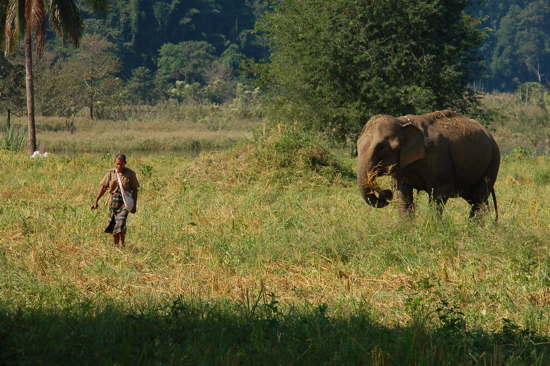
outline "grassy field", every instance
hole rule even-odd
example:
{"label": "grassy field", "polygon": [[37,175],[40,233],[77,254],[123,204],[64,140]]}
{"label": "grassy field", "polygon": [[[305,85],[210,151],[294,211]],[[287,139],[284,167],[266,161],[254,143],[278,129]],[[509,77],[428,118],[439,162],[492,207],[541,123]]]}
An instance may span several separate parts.
{"label": "grassy field", "polygon": [[[179,106],[167,105],[154,108],[144,106],[125,112],[123,120],[91,120],[83,116],[73,118],[47,117],[40,116],[36,117],[37,145],[44,147],[46,151],[60,154],[93,153],[99,154],[118,153],[120,148],[125,151],[167,154],[188,154],[203,150],[228,149],[244,139],[250,139],[254,129],[265,129],[265,122],[259,118],[245,118],[214,106]],[[13,130],[24,130],[27,123],[26,117],[12,118]]]}
{"label": "grassy field", "polygon": [[[101,154],[115,154],[122,150],[141,156],[149,154],[195,156],[201,151],[223,150],[232,147],[244,140],[250,139],[254,134],[261,134],[268,130],[269,123],[263,117],[258,106],[248,105],[244,108],[236,110],[223,106],[181,105],[164,104],[153,107],[148,106],[126,107],[112,113],[116,120],[89,120],[85,113],[74,118],[36,116],[37,144],[47,151],[67,155],[84,153]],[[520,146],[538,154],[543,154],[550,150],[550,117],[546,106],[541,106],[538,100],[525,100],[519,95],[507,93],[493,93],[484,95],[483,104],[488,108],[487,119],[481,122],[486,123],[506,155],[515,147]],[[26,137],[26,117],[11,117],[13,140]],[[5,122],[0,117],[0,148],[6,148]],[[346,147],[351,151],[354,141],[349,141]]]}
{"label": "grassy field", "polygon": [[27,153],[0,152],[0,364],[86,364],[299,365],[339,364],[390,365],[548,365],[550,361],[550,197],[550,170],[548,158],[531,156],[523,148],[504,158],[496,188],[500,211],[499,223],[493,221],[493,211],[477,221],[469,220],[466,202],[451,199],[442,218],[436,215],[423,194],[418,196],[418,211],[415,220],[402,221],[393,207],[378,210],[367,206],[358,193],[354,175],[356,160],[348,156],[335,156],[310,137],[293,133],[265,135],[222,152],[205,152],[194,160],[174,155],[133,157],[130,153],[128,166],[136,171],[142,185],[137,213],[129,217],[128,248],[115,248],[109,235],[101,233],[107,221],[107,206],[91,212],[90,208],[104,173],[112,167],[113,156],[52,154],[47,158],[28,158]]}

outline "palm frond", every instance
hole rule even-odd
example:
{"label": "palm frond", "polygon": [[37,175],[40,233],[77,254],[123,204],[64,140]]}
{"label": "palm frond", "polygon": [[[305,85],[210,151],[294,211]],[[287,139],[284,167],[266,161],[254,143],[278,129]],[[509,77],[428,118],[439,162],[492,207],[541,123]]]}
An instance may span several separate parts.
{"label": "palm frond", "polygon": [[45,36],[46,32],[45,11],[44,4],[43,0],[26,0],[25,18],[26,20],[26,36],[28,37],[34,34],[36,43],[37,56],[41,57],[44,48]]}
{"label": "palm frond", "polygon": [[49,6],[48,11],[48,18],[52,28],[57,35],[62,39],[63,43],[66,43],[68,39],[75,47],[78,47],[80,39],[83,33],[84,25],[80,12],[74,0],[49,0],[48,3]]}
{"label": "palm frond", "polygon": [[16,41],[25,31],[25,4],[26,0],[7,0],[4,4],[4,8],[5,14],[0,17],[4,27],[3,32],[5,43],[5,53],[8,54],[14,49]]}

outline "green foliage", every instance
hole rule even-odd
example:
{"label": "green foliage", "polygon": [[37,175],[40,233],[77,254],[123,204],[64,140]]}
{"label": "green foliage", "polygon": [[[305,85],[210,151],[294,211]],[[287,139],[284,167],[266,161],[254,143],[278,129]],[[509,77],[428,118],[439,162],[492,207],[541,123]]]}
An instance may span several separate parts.
{"label": "green foliage", "polygon": [[42,114],[48,116],[56,116],[73,117],[84,108],[88,110],[88,115],[90,119],[106,117],[105,113],[108,108],[118,105],[123,82],[115,76],[121,67],[112,51],[113,44],[104,37],[97,34],[88,34],[83,37],[81,47],[73,52],[71,56],[64,59],[56,59],[54,55],[50,55],[42,64],[42,71],[39,75],[39,81],[37,85],[37,105]]}
{"label": "green foliage", "polygon": [[260,120],[263,112],[258,89],[242,83],[234,83],[233,80],[226,81],[218,79],[211,84],[203,86],[198,83],[188,84],[182,81],[176,81],[175,86],[168,91],[168,97],[179,104],[192,105],[208,105],[213,104],[211,110],[219,112],[217,116],[210,116],[214,119],[222,119],[230,117],[236,117],[248,119],[254,118]]}
{"label": "green foliage", "polygon": [[[216,56],[220,56],[226,51],[232,54],[236,47],[239,53],[245,54],[249,57],[265,57],[266,48],[261,45],[257,35],[250,32],[254,27],[254,23],[263,10],[263,1],[203,0],[178,1],[174,0],[159,0],[143,1],[111,0],[105,23],[105,27],[115,40],[121,51],[121,61],[125,70],[132,70],[140,66],[145,66],[155,72],[158,58],[158,51],[161,46],[169,43],[175,45],[185,41],[206,42],[214,47]],[[230,58],[229,54],[225,55]]]}
{"label": "green foliage", "polygon": [[127,309],[116,303],[101,307],[91,301],[82,301],[73,307],[50,309],[7,308],[1,303],[0,322],[0,363],[31,364],[47,359],[82,365],[106,363],[113,364],[170,364],[175,359],[185,360],[190,364],[224,364],[235,363],[255,365],[280,364],[376,364],[373,360],[388,359],[394,364],[404,365],[423,364],[429,365],[488,364],[495,360],[512,364],[546,365],[549,361],[548,339],[505,318],[502,328],[493,332],[469,330],[454,326],[452,322],[458,314],[450,308],[441,316],[449,321],[434,329],[420,325],[385,326],[376,322],[370,313],[368,304],[361,302],[345,312],[324,304],[317,306],[305,304],[289,306],[283,302],[279,302],[274,294],[259,289],[258,294],[248,292],[242,302],[219,301],[214,303],[196,298],[179,297],[170,302],[152,303],[149,308]]}
{"label": "green foliage", "polygon": [[232,99],[233,95],[233,89],[231,82],[223,81],[218,79],[209,85],[203,86],[197,82],[190,84],[188,84],[183,81],[175,81],[175,88],[171,88],[167,93],[169,97],[179,103],[192,104],[221,104]]}
{"label": "green foliage", "polygon": [[522,102],[534,105],[539,107],[547,111],[547,100],[550,100],[550,94],[547,88],[543,85],[537,82],[528,82],[522,84],[518,86],[515,93],[519,98]]}
{"label": "green foliage", "polygon": [[550,6],[546,0],[519,0],[503,1],[494,0],[484,2],[480,11],[489,15],[489,25],[493,30],[487,44],[482,53],[487,60],[489,72],[487,86],[491,90],[495,89],[505,91],[512,91],[520,84],[531,81],[547,84],[550,67],[550,51],[547,45],[550,41],[550,36],[547,31],[550,26]]}
{"label": "green foliage", "polygon": [[214,54],[215,50],[213,46],[203,41],[185,41],[177,45],[168,43],[163,45],[159,51],[158,72],[165,80],[181,80],[192,83],[197,82],[201,83],[204,79],[204,75],[206,71],[211,65],[215,58]]}
{"label": "green foliage", "polygon": [[546,106],[550,104],[550,99],[544,91],[544,102],[539,92],[543,90],[538,83],[527,83],[521,88],[519,88],[514,94],[496,92],[485,95],[483,102],[487,110],[487,118],[484,119],[491,122],[490,128],[506,137],[512,145],[524,145],[527,143],[535,147],[550,137],[549,111]]}
{"label": "green foliage", "polygon": [[3,136],[0,142],[0,149],[3,149],[11,151],[21,151],[25,148],[27,141],[27,129],[24,127],[15,126],[9,122],[2,130]]}
{"label": "green foliage", "polygon": [[222,54],[220,58],[220,61],[224,64],[234,69],[235,69],[240,66],[240,65],[243,61],[242,54],[241,54],[238,46],[234,44],[231,44]]}
{"label": "green foliage", "polygon": [[175,81],[175,88],[170,89],[168,93],[169,97],[178,102],[181,103],[200,104],[203,100],[202,89],[200,84],[196,83],[188,84],[183,81]]}
{"label": "green foliage", "polygon": [[235,92],[235,98],[227,106],[232,115],[238,116],[242,118],[251,118],[262,119],[262,105],[260,101],[260,93],[259,88],[253,88],[250,86],[242,83],[238,83]]}
{"label": "green foliage", "polygon": [[25,81],[25,69],[20,59],[18,63],[14,57],[6,58],[3,53],[0,53],[0,111],[9,110],[18,114],[24,111],[26,106]]}
{"label": "green foliage", "polygon": [[533,155],[533,151],[527,147],[525,146],[515,146],[509,154],[510,158],[521,159],[534,156]]}
{"label": "green foliage", "polygon": [[351,167],[331,153],[327,146],[320,142],[313,134],[289,130],[258,139],[258,149],[255,154],[259,164],[277,170],[278,175],[286,177],[290,177],[309,172],[324,177],[330,182],[337,180],[342,176],[349,180],[355,179],[355,173]]}
{"label": "green foliage", "polygon": [[[69,41],[77,48],[83,35],[84,25],[81,13],[74,0],[53,0],[49,1],[35,0],[20,1],[16,0],[8,0],[7,5],[0,8],[0,23],[3,23],[1,27],[5,31],[1,33],[0,41],[5,44],[6,53],[12,53],[18,40],[24,39],[26,75],[27,112],[28,116],[29,142],[28,150],[32,152],[36,150],[35,115],[33,66],[33,52],[40,58],[44,52],[46,36],[46,25],[48,24],[56,35],[61,39],[64,44]],[[93,11],[104,11],[107,5],[107,0],[85,0]]]}
{"label": "green foliage", "polygon": [[546,185],[550,183],[550,169],[546,170],[538,170],[534,175],[534,180],[535,184],[540,185]]}
{"label": "green foliage", "polygon": [[483,42],[484,34],[477,29],[480,22],[463,13],[472,1],[459,0],[440,2],[407,1],[397,0],[378,2],[359,0],[337,0],[328,2],[319,0],[298,1],[291,0],[277,3],[272,11],[267,12],[258,30],[266,32],[272,51],[270,62],[249,65],[251,72],[261,80],[261,84],[273,99],[270,118],[288,123],[297,122],[306,129],[321,131],[338,140],[354,137],[361,128],[361,119],[380,113],[399,115],[410,113],[423,113],[444,108],[465,112],[477,105],[476,95],[467,85],[480,76],[481,68],[476,50]]}
{"label": "green foliage", "polygon": [[153,73],[147,67],[141,66],[131,71],[132,75],[124,87],[124,98],[127,103],[134,104],[142,104],[151,105],[159,99],[159,96],[156,87]]}

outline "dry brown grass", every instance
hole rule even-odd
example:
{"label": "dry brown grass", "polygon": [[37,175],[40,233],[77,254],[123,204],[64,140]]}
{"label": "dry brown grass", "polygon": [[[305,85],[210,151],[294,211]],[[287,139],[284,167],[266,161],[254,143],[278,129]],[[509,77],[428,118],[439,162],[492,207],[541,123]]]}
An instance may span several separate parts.
{"label": "dry brown grass", "polygon": [[[121,151],[168,151],[224,149],[233,146],[239,142],[252,137],[252,131],[265,125],[265,121],[244,119],[233,117],[222,118],[218,116],[208,114],[196,120],[191,120],[183,117],[179,119],[161,119],[124,121],[92,120],[81,117],[69,120],[57,117],[37,117],[36,124],[38,145],[44,145],[46,151],[61,153],[117,153]],[[24,118],[15,118],[12,123],[16,126],[25,126],[27,122]]]}

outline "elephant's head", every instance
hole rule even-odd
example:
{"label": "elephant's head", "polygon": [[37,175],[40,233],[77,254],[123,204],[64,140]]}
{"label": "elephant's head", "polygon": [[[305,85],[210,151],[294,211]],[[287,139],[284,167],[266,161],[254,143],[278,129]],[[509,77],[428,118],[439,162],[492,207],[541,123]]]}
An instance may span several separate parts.
{"label": "elephant's head", "polygon": [[389,205],[387,201],[393,197],[391,190],[381,190],[376,183],[376,177],[398,173],[404,168],[413,162],[424,157],[426,153],[424,142],[424,135],[421,129],[408,117],[397,118],[385,115],[379,115],[370,119],[365,126],[357,142],[358,161],[357,176],[359,188],[363,198],[371,206],[379,208]]}

